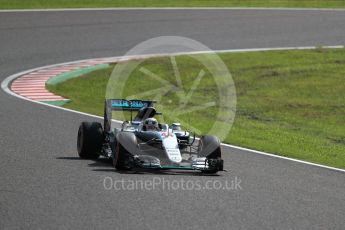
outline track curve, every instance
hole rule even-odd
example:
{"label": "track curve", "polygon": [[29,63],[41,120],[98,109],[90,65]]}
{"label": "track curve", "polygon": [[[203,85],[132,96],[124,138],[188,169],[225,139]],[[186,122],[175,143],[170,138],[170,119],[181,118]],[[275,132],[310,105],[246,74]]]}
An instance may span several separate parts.
{"label": "track curve", "polygon": [[[58,110],[20,100],[0,91],[1,116],[0,207],[0,228],[110,228],[119,226],[123,229],[199,228],[289,229],[342,229],[344,224],[345,177],[343,173],[336,172],[260,155],[254,155],[242,150],[229,149],[225,157],[231,171],[222,174],[216,179],[222,182],[234,180],[237,176],[242,182],[242,190],[225,191],[219,190],[205,191],[167,191],[157,190],[117,191],[104,189],[103,182],[106,176],[116,179],[132,180],[151,179],[153,175],[142,174],[118,174],[106,162],[78,160],[75,152],[76,132],[79,121],[95,119],[90,117]],[[120,56],[137,43],[152,37],[162,35],[178,35],[190,37],[200,41],[214,49],[345,44],[345,11],[309,11],[221,10],[145,11],[127,11],[40,12],[0,13],[0,46],[1,50],[0,63],[1,80],[13,73],[39,66],[80,59],[107,56]],[[177,178],[204,183],[213,178],[190,175],[154,175],[160,179],[173,180]]]}

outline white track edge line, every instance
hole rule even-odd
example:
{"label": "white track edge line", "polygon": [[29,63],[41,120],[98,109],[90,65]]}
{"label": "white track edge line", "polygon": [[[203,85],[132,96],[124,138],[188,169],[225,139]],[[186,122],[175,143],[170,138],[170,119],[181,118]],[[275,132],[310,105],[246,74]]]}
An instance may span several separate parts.
{"label": "white track edge line", "polygon": [[[82,115],[96,118],[103,119],[103,117],[86,113],[53,105],[38,101],[32,100],[12,92],[9,88],[10,83],[17,78],[25,74],[42,69],[55,67],[77,63],[86,61],[94,59],[123,59],[123,58],[127,60],[131,58],[147,58],[157,56],[156,54],[147,54],[149,55],[133,56],[120,56],[116,57],[94,58],[88,59],[49,65],[44,66],[27,70],[11,75],[2,81],[1,88],[7,93],[15,97],[32,102],[46,106]],[[345,173],[345,169],[342,169],[324,165],[310,162],[287,157],[277,155],[270,153],[255,150],[233,145],[229,144],[222,143],[222,147],[223,146],[244,151],[248,152],[276,158],[290,161],[318,167],[335,171]],[[245,49],[225,50],[220,50],[204,52],[205,51],[187,52],[183,52],[167,54],[157,54],[160,55],[174,55],[193,54],[197,54],[215,52],[251,52],[258,51],[281,50],[308,49],[316,49],[321,47],[288,47],[266,48]],[[344,46],[322,46],[322,48],[344,48]],[[121,123],[122,121],[113,119],[112,121],[117,123]]]}
{"label": "white track edge line", "polygon": [[14,12],[12,13],[29,12],[52,12],[75,11],[127,11],[150,10],[253,10],[260,11],[264,10],[275,11],[345,11],[345,8],[314,8],[316,7],[308,8],[304,8],[296,7],[298,8],[290,7],[292,8],[286,7],[114,7],[104,8],[57,8],[35,9],[6,9],[0,10],[0,13],[9,13]]}

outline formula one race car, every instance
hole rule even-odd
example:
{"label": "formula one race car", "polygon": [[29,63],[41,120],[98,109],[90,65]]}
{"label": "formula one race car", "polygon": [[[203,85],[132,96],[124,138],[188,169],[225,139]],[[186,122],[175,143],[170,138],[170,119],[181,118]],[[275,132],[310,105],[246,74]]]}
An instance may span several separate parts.
{"label": "formula one race car", "polygon": [[[174,123],[170,125],[158,123],[154,116],[159,114],[153,106],[154,101],[138,100],[110,99],[105,100],[104,121],[104,129],[99,122],[81,122],[78,132],[77,149],[80,157],[86,159],[96,159],[101,155],[113,161],[114,167],[118,170],[129,170],[152,169],[160,170],[171,169],[194,170],[209,173],[215,173],[223,170],[223,161],[221,157],[221,148],[219,139],[215,136],[205,135],[196,141],[195,135],[191,136],[189,132],[182,130],[179,123]],[[112,116],[112,110],[131,111],[131,121],[123,121],[121,128],[111,128]],[[132,119],[132,111],[137,111],[137,115]]]}

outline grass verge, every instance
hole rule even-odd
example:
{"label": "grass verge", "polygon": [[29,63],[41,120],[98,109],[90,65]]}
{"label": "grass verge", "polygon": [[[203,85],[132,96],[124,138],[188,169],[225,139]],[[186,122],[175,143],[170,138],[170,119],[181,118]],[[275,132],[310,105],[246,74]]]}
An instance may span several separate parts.
{"label": "grass verge", "polygon": [[[237,96],[237,109],[234,126],[223,142],[308,161],[341,168],[345,168],[345,86],[344,82],[345,70],[345,49],[318,49],[310,50],[276,51],[245,53],[225,53],[220,56],[231,72],[236,86]],[[82,77],[70,80],[54,86],[47,86],[51,91],[71,99],[65,107],[99,115],[103,114],[103,101],[108,80],[113,68],[106,69],[92,72]],[[126,85],[125,96],[141,93],[146,90],[155,89],[161,87],[160,83],[143,74],[139,68],[143,67],[161,77],[167,81],[174,82],[174,71],[169,57],[149,59],[140,64],[130,76]],[[176,61],[182,77],[183,87],[190,88],[201,67],[191,56],[177,56]],[[207,71],[191,101],[194,105],[201,104],[211,98],[216,97],[217,87]],[[201,113],[192,113],[187,116],[182,114],[180,119],[189,121],[202,132],[208,129],[218,108],[214,106]],[[178,94],[166,94],[162,99],[162,103],[169,106],[163,106],[163,114],[168,113],[178,102]]]}
{"label": "grass verge", "polygon": [[325,8],[345,8],[345,0],[268,0],[264,1],[258,0],[252,1],[254,0],[190,0],[188,1],[182,0],[167,1],[157,0],[84,0],[0,0],[0,9],[22,9],[45,8],[82,8],[105,7],[302,7]]}

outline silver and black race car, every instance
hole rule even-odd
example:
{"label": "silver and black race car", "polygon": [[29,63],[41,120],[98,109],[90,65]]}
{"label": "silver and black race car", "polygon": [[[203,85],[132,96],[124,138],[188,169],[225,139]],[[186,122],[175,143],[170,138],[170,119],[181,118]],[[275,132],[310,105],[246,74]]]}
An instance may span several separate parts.
{"label": "silver and black race car", "polygon": [[[206,135],[197,140],[194,135],[182,130],[180,123],[174,123],[170,125],[158,123],[154,117],[159,114],[153,106],[154,101],[141,100],[105,99],[104,122],[103,128],[99,122],[81,122],[78,132],[77,149],[80,157],[86,159],[96,159],[101,155],[113,161],[114,167],[118,170],[131,170],[150,169],[161,170],[172,169],[195,170],[207,173],[215,173],[223,170],[223,161],[221,155],[221,148],[219,139],[215,136]],[[132,120],[123,122],[121,128],[111,128],[112,118],[112,110],[130,111]],[[132,112],[137,112],[136,116],[132,119]]]}

